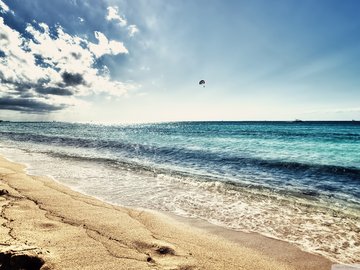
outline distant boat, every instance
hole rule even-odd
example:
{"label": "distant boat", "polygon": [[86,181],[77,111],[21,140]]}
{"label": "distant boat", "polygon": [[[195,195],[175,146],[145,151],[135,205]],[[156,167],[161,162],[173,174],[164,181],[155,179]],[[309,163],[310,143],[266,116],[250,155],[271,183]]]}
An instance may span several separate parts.
{"label": "distant boat", "polygon": [[299,119],[296,119],[292,122],[297,123],[302,123],[305,122]]}

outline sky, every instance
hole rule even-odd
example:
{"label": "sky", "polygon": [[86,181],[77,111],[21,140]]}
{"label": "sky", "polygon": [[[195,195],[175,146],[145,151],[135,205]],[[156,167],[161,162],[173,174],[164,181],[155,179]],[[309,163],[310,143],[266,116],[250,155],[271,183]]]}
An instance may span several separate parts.
{"label": "sky", "polygon": [[[360,120],[360,0],[301,0],[254,0],[250,1],[240,0],[58,0],[0,0],[0,119],[18,121],[56,121],[110,123],[134,123],[176,121],[307,120]],[[201,79],[206,81],[205,87],[198,84]]]}

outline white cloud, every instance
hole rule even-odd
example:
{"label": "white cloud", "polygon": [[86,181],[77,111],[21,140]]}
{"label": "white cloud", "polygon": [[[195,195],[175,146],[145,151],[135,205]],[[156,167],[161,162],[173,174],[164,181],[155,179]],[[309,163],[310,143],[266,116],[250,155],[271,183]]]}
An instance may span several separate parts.
{"label": "white cloud", "polygon": [[0,13],[5,13],[10,11],[9,7],[1,0],[0,1]]}
{"label": "white cloud", "polygon": [[108,13],[107,14],[106,19],[109,21],[113,20],[116,21],[123,27],[127,25],[127,20],[119,15],[117,7],[111,7],[111,6],[107,8]]}
{"label": "white cloud", "polygon": [[106,36],[103,33],[95,31],[95,36],[97,39],[99,44],[89,43],[89,48],[92,53],[98,58],[106,54],[112,54],[114,55],[122,53],[128,53],[128,51],[122,42],[114,41],[109,41]]}
{"label": "white cloud", "polygon": [[130,25],[128,26],[129,36],[132,37],[137,33],[139,32],[139,30],[136,25]]}
{"label": "white cloud", "polygon": [[110,40],[101,32],[95,32],[95,36],[99,42],[95,44],[77,36],[66,33],[62,27],[56,26],[57,38],[51,35],[49,26],[41,22],[34,27],[35,23],[27,25],[26,31],[32,38],[27,38],[5,24],[3,18],[0,17],[0,47],[5,57],[0,57],[0,107],[14,110],[40,112],[58,110],[77,103],[76,101],[78,97],[100,93],[104,93],[114,96],[119,96],[138,86],[132,83],[125,83],[111,79],[106,67],[96,67],[96,59],[106,54],[114,55],[128,52],[123,43],[118,41]]}
{"label": "white cloud", "polygon": [[25,41],[18,32],[13,30],[9,27],[4,24],[4,20],[0,16],[0,27],[1,31],[0,46],[1,50],[2,50],[6,56],[0,59],[0,74],[3,81],[5,77],[6,80],[21,81],[31,80],[32,81],[39,79],[38,73],[42,73],[41,68],[35,65],[35,59],[34,55],[27,51],[23,49],[23,45]]}
{"label": "white cloud", "polygon": [[[109,21],[114,21],[118,22],[121,27],[123,27],[127,26],[128,23],[126,19],[123,17],[119,15],[118,8],[116,7],[109,6],[107,9],[108,12],[106,18]],[[133,25],[129,25],[126,29],[128,30],[128,34],[131,38],[132,37],[137,33],[140,31],[139,30],[136,25],[132,24]]]}

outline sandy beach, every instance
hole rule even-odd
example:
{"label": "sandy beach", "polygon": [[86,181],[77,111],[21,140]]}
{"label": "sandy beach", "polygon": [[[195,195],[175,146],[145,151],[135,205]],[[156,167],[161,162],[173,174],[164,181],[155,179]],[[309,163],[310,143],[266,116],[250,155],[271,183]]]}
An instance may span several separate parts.
{"label": "sandy beach", "polygon": [[13,163],[0,156],[0,192],[1,215],[0,240],[0,265],[5,269],[14,269],[6,267],[30,267],[25,269],[176,269],[180,270],[213,269],[331,269],[331,262],[323,257],[307,253],[285,242],[267,238],[257,234],[249,234],[222,229],[204,222],[193,220],[179,220],[163,214],[135,209],[130,209],[111,205],[73,191],[46,177],[35,177],[26,174],[23,165]]}

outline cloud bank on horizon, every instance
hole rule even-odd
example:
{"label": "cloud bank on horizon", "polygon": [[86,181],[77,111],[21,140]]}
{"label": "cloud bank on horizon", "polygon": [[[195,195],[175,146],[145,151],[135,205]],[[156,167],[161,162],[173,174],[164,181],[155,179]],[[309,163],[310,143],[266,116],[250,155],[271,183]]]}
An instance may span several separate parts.
{"label": "cloud bank on horizon", "polygon": [[[103,93],[110,96],[120,96],[137,87],[136,83],[127,83],[111,78],[108,67],[98,62],[104,55],[113,56],[130,53],[122,41],[115,40],[109,40],[104,33],[97,31],[92,31],[96,41],[92,42],[85,36],[81,37],[75,34],[70,34],[59,24],[51,25],[33,20],[25,23],[24,27],[21,32],[5,22],[4,18],[0,16],[0,109],[18,111],[30,113],[46,113],[61,110],[81,102],[80,98]],[[109,6],[103,20],[116,20],[120,27],[127,27],[127,21],[119,15],[116,7]],[[16,14],[4,1],[0,0],[0,14],[16,17]],[[129,25],[128,34],[133,37],[138,31],[136,25]]]}

